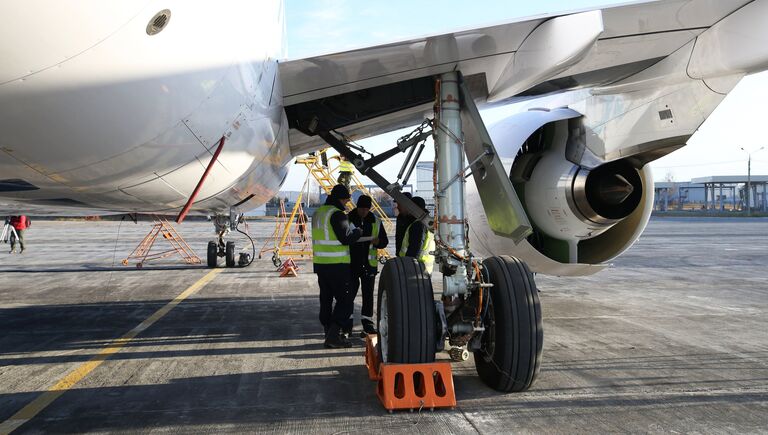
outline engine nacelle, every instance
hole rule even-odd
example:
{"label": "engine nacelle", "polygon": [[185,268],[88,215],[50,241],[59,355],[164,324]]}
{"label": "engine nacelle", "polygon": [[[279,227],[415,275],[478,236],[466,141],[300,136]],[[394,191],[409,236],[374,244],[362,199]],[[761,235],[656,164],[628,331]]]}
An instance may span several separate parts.
{"label": "engine nacelle", "polygon": [[[579,243],[600,236],[637,211],[641,205],[650,177],[643,177],[643,169],[638,170],[624,160],[609,163],[590,169],[574,164],[552,150],[545,153],[536,163],[529,180],[515,183],[534,226],[534,236],[528,239],[535,247],[555,260],[572,263],[583,262],[586,254],[593,259],[595,253],[586,253]],[[604,252],[600,257],[607,259],[615,257],[621,252]]]}
{"label": "engine nacelle", "polygon": [[[573,275],[593,273],[592,265],[601,265],[628,249],[641,234],[649,219],[653,203],[653,182],[649,168],[641,158],[628,157],[606,162],[602,160],[586,146],[588,133],[582,122],[580,114],[570,109],[560,109],[551,111],[533,111],[513,116],[493,126],[489,131],[518,196],[523,203],[534,231],[526,241],[515,246],[509,240],[501,242],[502,237],[478,230],[471,235],[474,242],[487,253],[516,255],[523,258],[537,271],[561,275]],[[483,221],[483,215],[470,222]]]}

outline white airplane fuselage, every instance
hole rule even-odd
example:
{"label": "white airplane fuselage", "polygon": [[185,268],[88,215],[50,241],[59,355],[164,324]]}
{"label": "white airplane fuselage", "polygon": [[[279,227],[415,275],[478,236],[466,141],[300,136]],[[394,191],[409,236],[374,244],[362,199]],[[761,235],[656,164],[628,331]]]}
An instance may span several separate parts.
{"label": "white airplane fuselage", "polygon": [[153,212],[174,211],[185,204],[210,160],[222,135],[226,138],[223,149],[197,197],[193,208],[210,213],[226,213],[234,204],[242,211],[258,206],[275,194],[287,175],[290,156],[277,62],[283,51],[283,6],[281,1],[237,2],[237,8],[183,1],[110,2],[109,7],[97,1],[80,1],[75,8],[68,4],[35,0],[7,9],[0,31],[3,57],[0,70],[0,193],[5,200],[20,199],[20,210],[32,208],[37,213],[71,207],[99,210]]}
{"label": "white airplane fuselage", "polygon": [[[520,91],[518,83],[491,75],[509,63],[506,45],[519,39],[514,66],[534,84],[562,73],[551,67],[550,45],[566,47],[578,28],[553,20],[539,33],[548,44],[523,44],[530,31],[508,32],[489,27],[481,39],[467,32],[295,61],[288,69],[285,101],[278,62],[284,55],[284,6],[282,0],[203,2],[184,0],[113,1],[79,0],[75,3],[28,0],[21,4],[0,6],[0,203],[8,211],[14,208],[32,214],[57,213],[131,212],[175,214],[188,202],[223,136],[224,146],[194,202],[192,211],[220,215],[252,209],[275,195],[286,178],[292,155],[286,109],[308,101],[322,105],[325,97],[435,74],[450,66],[468,74],[482,72],[500,83],[497,99]],[[534,271],[559,275],[593,274],[635,242],[647,224],[653,201],[653,180],[646,163],[682,146],[744,75],[768,69],[767,32],[761,21],[768,13],[768,0],[750,2],[732,14],[726,2],[708,2],[699,12],[688,10],[688,1],[659,2],[660,12],[651,16],[659,31],[645,32],[645,21],[623,16],[588,14],[595,27],[584,39],[588,49],[564,53],[566,62],[593,53],[572,67],[572,77],[612,73],[613,80],[579,92],[556,95],[564,100],[533,100],[538,110],[512,116],[489,129],[507,175],[527,138],[546,124],[551,124],[549,144],[523,190],[527,213],[541,237],[536,247],[527,241],[516,244],[494,231],[470,179],[467,198],[471,244],[479,255],[515,255],[526,260]],[[640,162],[637,186],[643,192],[634,211],[606,224],[575,213],[571,189],[575,171],[631,157]],[[568,143],[582,146],[579,163],[565,158]],[[295,154],[317,148],[309,135],[305,144],[293,142]],[[457,63],[441,61],[443,55],[458,56],[469,49],[467,59]],[[362,123],[358,126],[361,136],[385,131]],[[639,63],[628,56],[640,47],[644,50]],[[628,67],[628,72],[611,72],[614,66]],[[727,17],[709,24],[708,16]],[[669,15],[664,8],[688,12]],[[562,106],[574,114],[560,116]]]}

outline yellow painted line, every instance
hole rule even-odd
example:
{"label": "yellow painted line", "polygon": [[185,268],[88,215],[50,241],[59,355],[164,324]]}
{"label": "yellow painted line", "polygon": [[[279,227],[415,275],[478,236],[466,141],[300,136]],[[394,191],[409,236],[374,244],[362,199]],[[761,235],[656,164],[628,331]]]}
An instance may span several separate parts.
{"label": "yellow painted line", "polygon": [[7,435],[20,427],[38,414],[64,393],[75,385],[101,364],[110,356],[118,352],[138,335],[163,317],[184,300],[198,291],[215,278],[224,269],[214,269],[192,285],[170,302],[161,308],[134,328],[121,337],[113,341],[90,360],[82,364],[62,378],[58,382],[0,425],[0,435]]}

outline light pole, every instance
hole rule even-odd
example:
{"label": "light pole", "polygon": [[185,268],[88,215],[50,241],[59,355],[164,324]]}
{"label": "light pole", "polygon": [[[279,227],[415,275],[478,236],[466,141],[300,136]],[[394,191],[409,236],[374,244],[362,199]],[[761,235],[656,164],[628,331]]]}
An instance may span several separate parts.
{"label": "light pole", "polygon": [[751,155],[760,151],[765,148],[764,146],[752,151],[747,151],[744,147],[740,147],[740,149],[748,154],[748,173],[745,197],[746,210],[747,216],[751,216],[751,205],[750,201],[751,193]]}

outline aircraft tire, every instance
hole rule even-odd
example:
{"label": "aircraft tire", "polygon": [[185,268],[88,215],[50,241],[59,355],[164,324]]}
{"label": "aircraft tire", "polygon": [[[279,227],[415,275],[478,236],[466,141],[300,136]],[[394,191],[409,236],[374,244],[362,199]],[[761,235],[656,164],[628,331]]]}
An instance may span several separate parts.
{"label": "aircraft tire", "polygon": [[216,241],[209,241],[207,247],[207,265],[209,268],[213,268],[217,267],[217,263],[218,257],[217,259],[218,247]]}
{"label": "aircraft tire", "polygon": [[533,276],[526,264],[518,259],[510,256],[497,256],[486,259],[483,263],[487,278],[494,285],[490,289],[490,297],[487,310],[483,321],[485,328],[481,342],[481,348],[474,352],[476,369],[481,380],[490,387],[502,392],[524,392],[532,386],[539,372],[542,357],[543,329],[540,302]]}
{"label": "aircraft tire", "polygon": [[411,257],[398,257],[388,260],[382,270],[379,282],[377,307],[379,350],[381,361],[389,363],[427,363],[434,362],[436,350],[436,319],[431,280],[422,263]]}
{"label": "aircraft tire", "polygon": [[227,241],[225,247],[225,258],[227,267],[235,267],[235,241]]}

